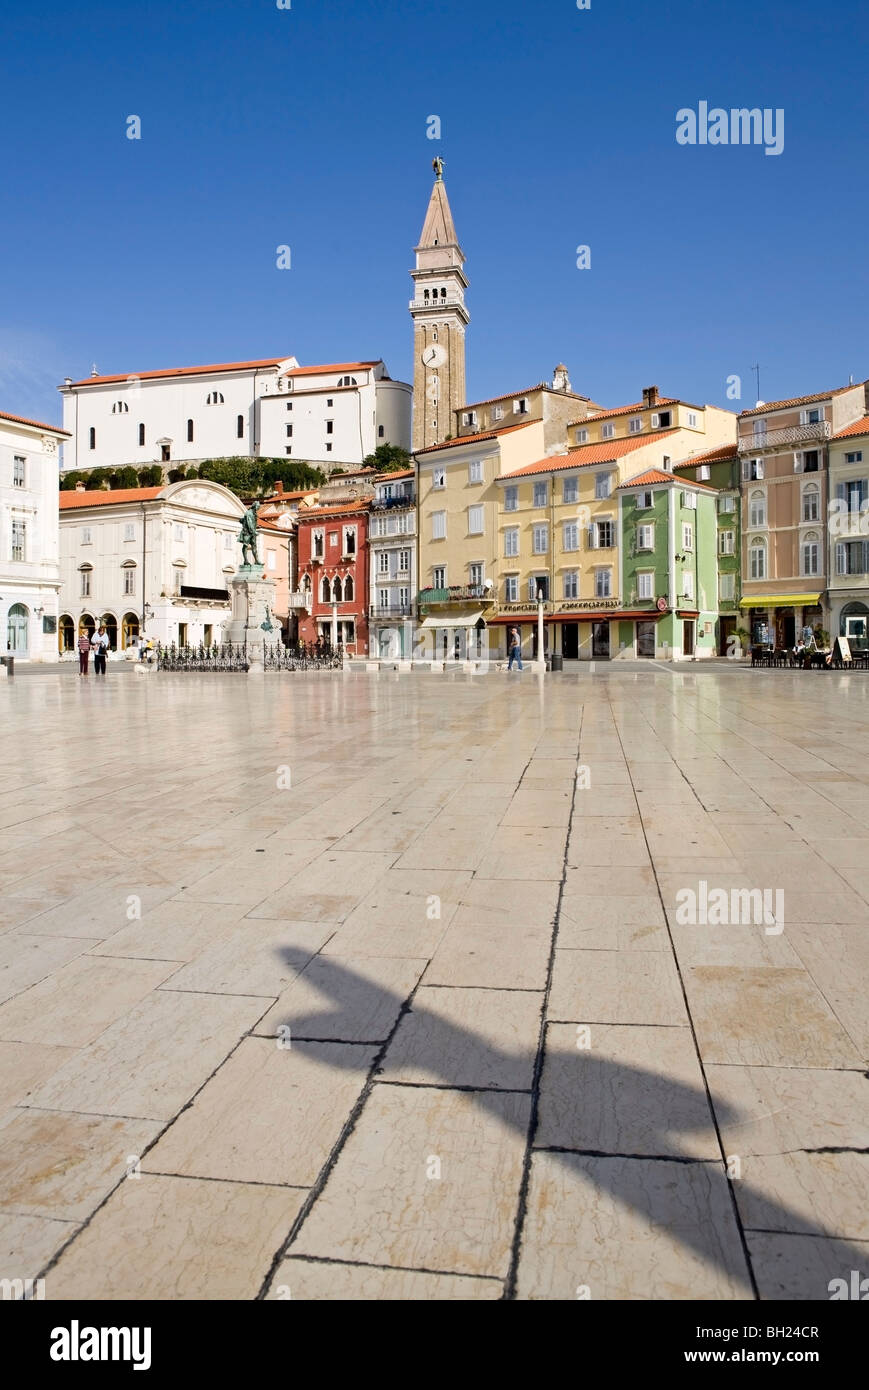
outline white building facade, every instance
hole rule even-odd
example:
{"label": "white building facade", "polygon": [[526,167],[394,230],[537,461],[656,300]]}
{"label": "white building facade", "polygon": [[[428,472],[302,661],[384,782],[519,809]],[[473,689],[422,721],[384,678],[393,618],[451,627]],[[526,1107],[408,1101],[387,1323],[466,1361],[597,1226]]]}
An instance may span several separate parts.
{"label": "white building facade", "polygon": [[49,662],[57,660],[58,597],[60,586],[58,510],[58,447],[66,438],[62,429],[0,412],[0,634],[3,654],[22,661]]}
{"label": "white building facade", "polygon": [[370,508],[369,535],[370,565],[370,601],[369,624],[371,657],[385,659],[409,659],[412,655],[412,623],[417,561],[415,470],[410,470],[379,476],[375,484],[375,495]]}
{"label": "white building facade", "polygon": [[60,600],[57,643],[62,654],[73,653],[78,635],[105,621],[113,650],[124,651],[142,632],[160,644],[218,644],[232,613],[227,583],[242,561],[238,536],[244,505],[232,492],[217,483],[192,479],[159,487],[109,491],[68,491],[60,493]]}
{"label": "white building facade", "polygon": [[88,378],[61,386],[65,430],[72,436],[64,452],[64,470],[154,464],[181,465],[215,457],[286,457],[327,466],[358,464],[380,444],[388,443],[410,449],[413,388],[390,379],[383,361],[355,362],[305,367],[290,357]]}

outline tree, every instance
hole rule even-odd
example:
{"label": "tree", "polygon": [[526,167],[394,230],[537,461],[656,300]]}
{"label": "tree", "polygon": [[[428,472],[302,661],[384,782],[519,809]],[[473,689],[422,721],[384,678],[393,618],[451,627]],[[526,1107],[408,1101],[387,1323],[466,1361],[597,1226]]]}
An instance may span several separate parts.
{"label": "tree", "polygon": [[129,465],[111,471],[110,482],[112,489],[123,489],[136,488],[138,485],[138,476],[135,468]]}
{"label": "tree", "polygon": [[168,480],[170,484],[184,480],[187,475],[185,469],[182,467],[176,467],[168,471]]}
{"label": "tree", "polygon": [[163,481],[163,470],[161,465],[157,464],[153,464],[139,469],[137,474],[139,486],[143,487],[160,486]]}
{"label": "tree", "polygon": [[364,457],[364,464],[381,472],[391,472],[402,471],[413,467],[413,461],[411,456],[405,449],[389,443],[385,443],[378,446],[373,454]]}
{"label": "tree", "polygon": [[60,490],[75,490],[77,483],[81,481],[86,481],[87,474],[80,470],[73,470],[62,475],[60,479]]}

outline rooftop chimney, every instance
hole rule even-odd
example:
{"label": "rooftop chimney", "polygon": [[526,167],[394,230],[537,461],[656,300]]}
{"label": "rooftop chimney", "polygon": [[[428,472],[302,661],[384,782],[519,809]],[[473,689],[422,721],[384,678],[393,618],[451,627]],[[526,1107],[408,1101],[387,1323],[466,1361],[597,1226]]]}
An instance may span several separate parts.
{"label": "rooftop chimney", "polygon": [[284,484],[282,480],[277,480],[275,483],[275,493],[279,495],[283,494],[284,488]]}
{"label": "rooftop chimney", "polygon": [[78,481],[75,486],[75,492],[86,492],[86,486],[83,481]]}
{"label": "rooftop chimney", "polygon": [[657,386],[652,386],[643,389],[643,403],[644,407],[650,408],[656,405],[659,399],[659,395]]}

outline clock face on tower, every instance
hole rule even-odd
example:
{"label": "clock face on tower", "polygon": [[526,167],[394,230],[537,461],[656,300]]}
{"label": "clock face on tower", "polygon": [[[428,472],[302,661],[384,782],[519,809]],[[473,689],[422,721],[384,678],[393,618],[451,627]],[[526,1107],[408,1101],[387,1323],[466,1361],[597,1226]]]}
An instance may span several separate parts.
{"label": "clock face on tower", "polygon": [[447,356],[445,349],[439,344],[429,344],[423,351],[421,355],[421,360],[426,367],[440,367],[445,363]]}

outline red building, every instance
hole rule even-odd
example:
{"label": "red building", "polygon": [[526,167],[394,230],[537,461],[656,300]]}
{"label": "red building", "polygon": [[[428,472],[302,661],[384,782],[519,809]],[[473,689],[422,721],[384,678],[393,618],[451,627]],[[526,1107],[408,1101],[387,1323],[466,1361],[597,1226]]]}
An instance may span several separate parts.
{"label": "red building", "polygon": [[333,614],[337,619],[337,637],[347,650],[358,655],[367,655],[369,639],[368,624],[369,565],[368,552],[368,499],[298,510],[297,518],[298,590],[310,595],[310,602],[299,618],[299,639],[309,643],[321,638],[326,642],[331,641]]}

